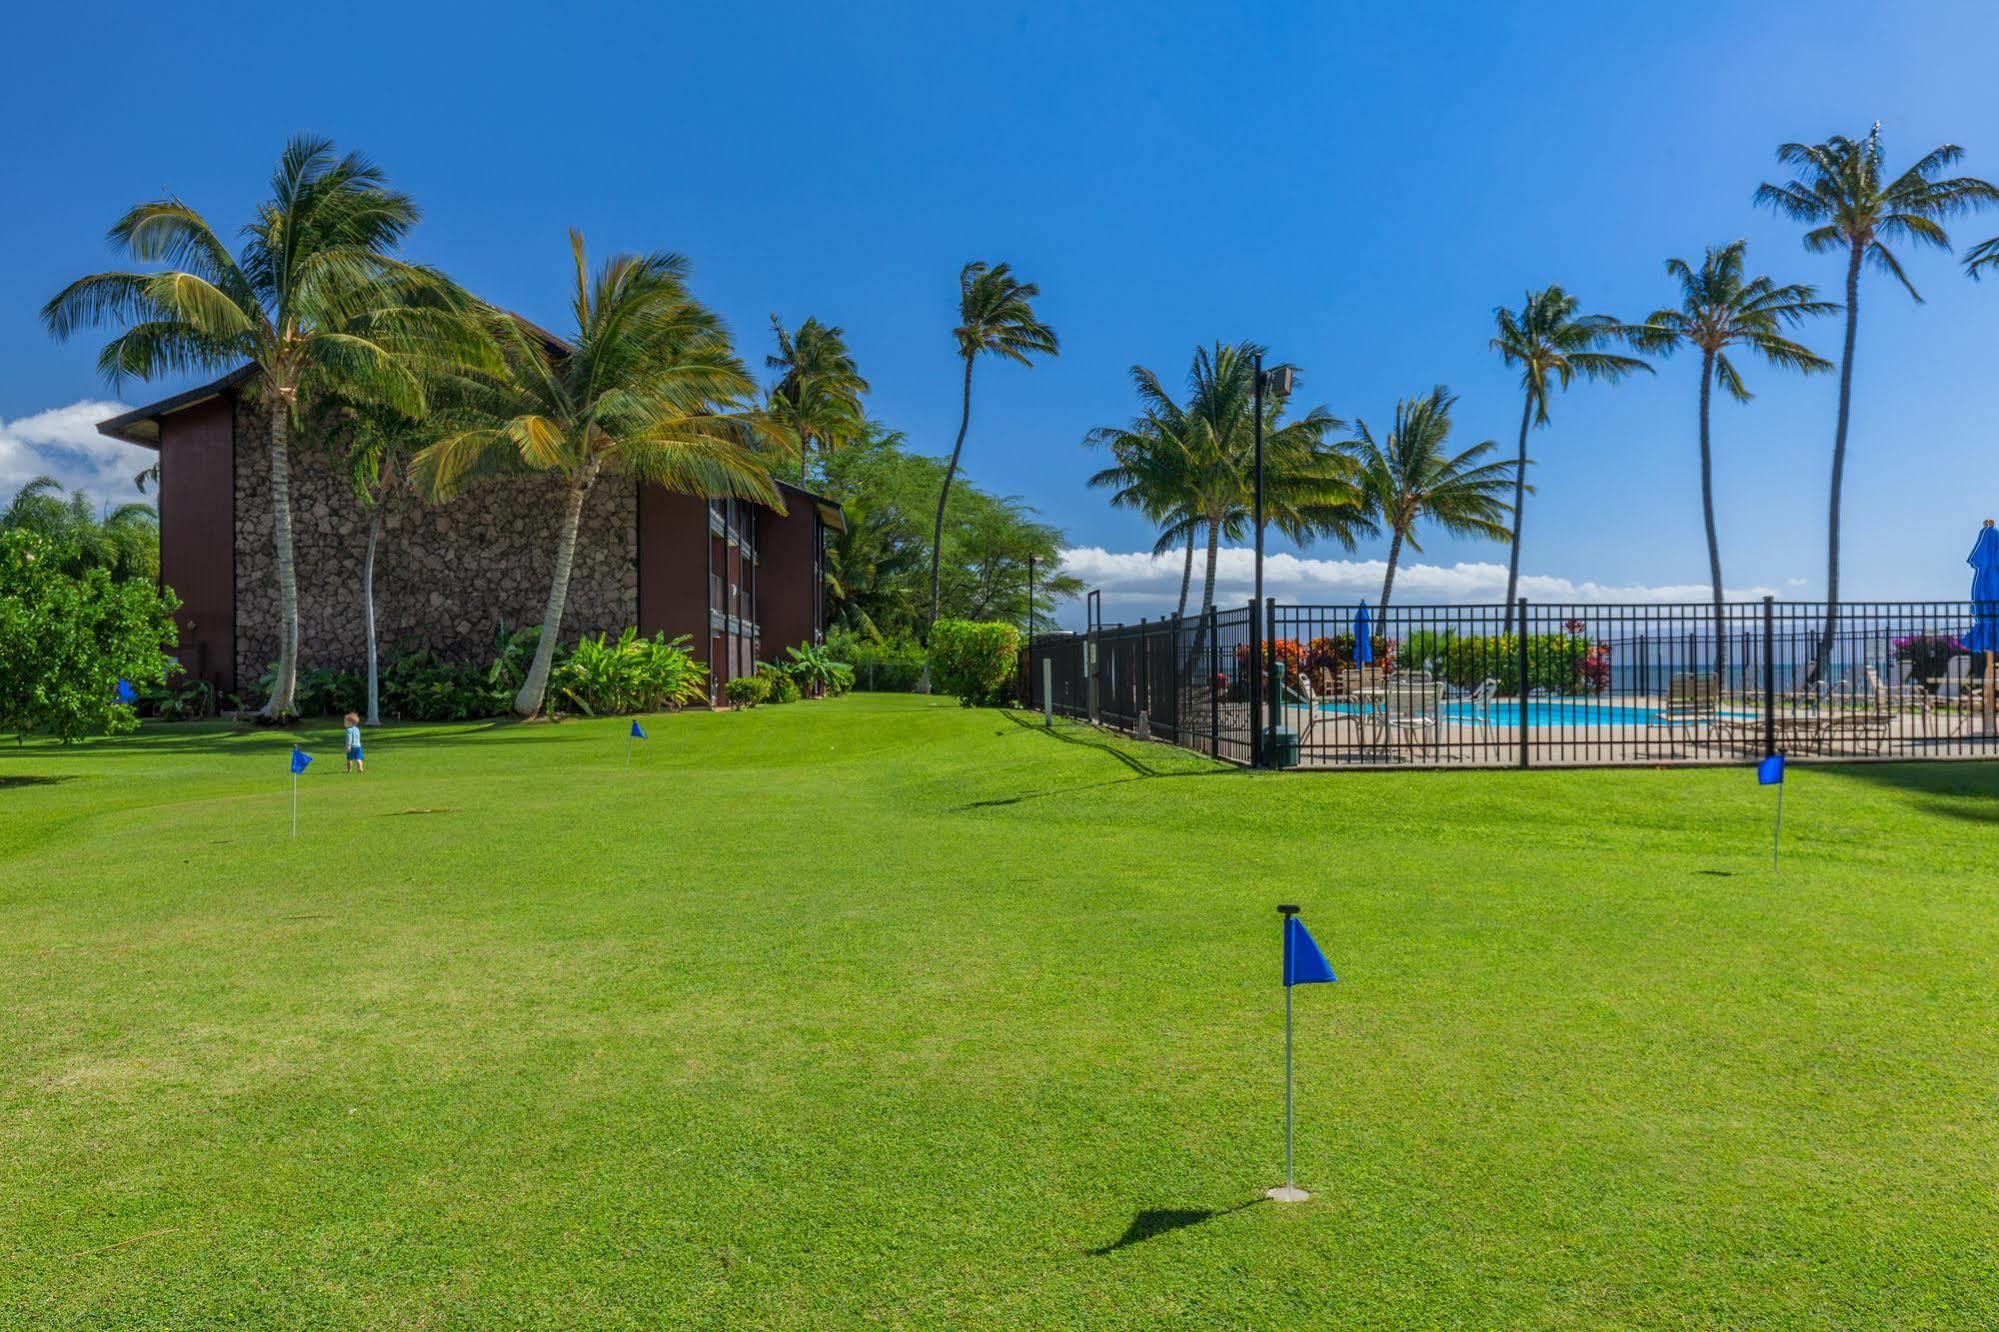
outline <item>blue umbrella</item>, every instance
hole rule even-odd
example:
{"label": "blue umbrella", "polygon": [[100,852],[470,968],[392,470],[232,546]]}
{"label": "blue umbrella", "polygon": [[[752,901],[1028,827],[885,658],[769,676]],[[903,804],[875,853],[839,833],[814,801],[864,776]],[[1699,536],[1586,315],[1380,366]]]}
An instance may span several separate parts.
{"label": "blue umbrella", "polygon": [[1371,641],[1371,616],[1367,604],[1363,600],[1356,611],[1353,622],[1353,631],[1355,640],[1354,659],[1355,665],[1364,665],[1373,663],[1374,657]]}
{"label": "blue umbrella", "polygon": [[1966,648],[1974,652],[1999,651],[1999,531],[1989,519],[1980,531],[1967,561],[1974,571],[1970,596],[1973,605],[1974,625],[1963,639]]}

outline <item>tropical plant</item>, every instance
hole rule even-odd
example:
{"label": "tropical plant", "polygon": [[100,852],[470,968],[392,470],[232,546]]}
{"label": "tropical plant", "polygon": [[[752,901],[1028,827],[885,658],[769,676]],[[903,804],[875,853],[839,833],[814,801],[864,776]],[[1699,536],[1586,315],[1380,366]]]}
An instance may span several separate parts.
{"label": "tropical plant", "polygon": [[247,362],[256,372],[246,387],[266,411],[280,612],[278,670],[261,715],[276,719],[293,713],[298,650],[298,602],[289,477],[290,439],[304,409],[326,392],[413,413],[423,409],[423,390],[412,367],[411,355],[477,360],[483,347],[463,317],[468,300],[438,273],[391,257],[419,215],[409,196],[387,189],[382,173],[360,155],[337,156],[330,140],[300,135],[287,145],[239,256],[232,256],[204,217],[176,196],[137,205],[112,227],[109,238],[141,264],[166,264],[164,271],[102,273],[76,280],[46,304],[42,315],[52,335],[63,340],[85,327],[116,323],[125,329],[100,352],[98,366],[115,388],[127,376],[147,381],[164,374],[232,369]]}
{"label": "tropical plant", "polygon": [[765,701],[771,704],[784,704],[798,702],[804,697],[803,690],[798,680],[782,667],[765,662],[758,662],[755,676],[766,683]]}
{"label": "tropical plant", "polygon": [[1701,357],[1698,417],[1701,493],[1711,578],[1717,675],[1726,673],[1727,651],[1723,581],[1713,496],[1710,412],[1713,385],[1719,384],[1737,403],[1752,398],[1729,354],[1730,348],[1746,348],[1776,367],[1809,373],[1831,370],[1831,363],[1783,334],[1807,319],[1834,312],[1838,306],[1818,299],[1816,288],[1801,284],[1777,284],[1767,276],[1745,277],[1746,241],[1738,240],[1719,247],[1709,247],[1698,270],[1679,257],[1667,260],[1666,271],[1680,282],[1681,304],[1650,313],[1638,335],[1639,345],[1649,352],[1669,356],[1686,345],[1698,349]]}
{"label": "tropical plant", "polygon": [[69,572],[75,553],[41,532],[17,528],[0,530],[0,728],[21,734],[47,729],[66,744],[90,734],[128,732],[137,726],[135,709],[119,697],[121,680],[136,690],[162,685],[178,665],[166,654],[178,641],[174,613],[179,604],[172,593],[140,579],[115,580],[103,566]]}
{"label": "tropical plant", "polygon": [[1451,413],[1457,398],[1440,384],[1426,397],[1398,402],[1392,428],[1385,441],[1377,442],[1364,421],[1356,421],[1355,436],[1360,488],[1371,516],[1392,534],[1379,606],[1387,610],[1403,545],[1420,554],[1414,528],[1425,519],[1454,535],[1506,540],[1508,508],[1503,495],[1516,469],[1507,463],[1482,461],[1499,447],[1491,439],[1456,453],[1449,452]]}
{"label": "tropical plant", "polygon": [[[1086,436],[1085,445],[1108,448],[1113,462],[1089,477],[1090,487],[1110,489],[1112,507],[1139,511],[1160,530],[1152,554],[1156,560],[1176,549],[1182,550],[1182,571],[1174,619],[1184,618],[1190,591],[1196,546],[1201,532],[1203,511],[1197,481],[1201,470],[1188,436],[1188,418],[1180,411],[1161,411],[1157,404],[1123,427],[1096,427]],[[1130,370],[1142,400],[1171,402],[1150,371],[1136,365]]]}
{"label": "tropical plant", "polygon": [[753,708],[766,701],[771,685],[769,677],[759,674],[728,679],[723,686],[723,693],[726,700],[733,708]]}
{"label": "tropical plant", "polygon": [[115,579],[157,580],[159,572],[159,529],[156,511],[145,503],[129,502],[100,511],[81,488],[65,496],[58,480],[43,474],[22,485],[0,515],[0,529],[32,530],[50,539],[55,548],[65,553],[67,571],[78,575],[92,568],[104,568]]}
{"label": "tropical plant", "polygon": [[751,427],[738,405],[754,389],[719,320],[687,292],[687,261],[675,254],[617,255],[590,275],[582,233],[573,231],[575,343],[563,344],[518,318],[498,313],[488,322],[501,359],[493,372],[466,370],[454,386],[441,436],[415,457],[415,475],[432,495],[445,497],[482,469],[523,469],[551,474],[560,480],[564,502],[551,582],[536,652],[513,704],[518,715],[532,718],[543,705],[561,624],[584,502],[601,473],[608,469],[679,494],[746,498],[782,508],[769,474],[749,448]]}
{"label": "tropical plant", "polygon": [[767,396],[766,413],[798,450],[800,485],[806,484],[811,453],[815,445],[822,453],[832,451],[865,432],[865,415],[861,400],[871,387],[861,375],[845,343],[843,329],[808,318],[792,334],[773,313],[771,320],[779,351],[766,357],[766,367],[784,372]]}
{"label": "tropical plant", "polygon": [[[1160,501],[1178,505],[1182,522],[1198,523],[1207,540],[1200,618],[1188,662],[1201,653],[1214,597],[1220,541],[1247,535],[1252,521],[1255,489],[1255,371],[1262,347],[1246,342],[1197,348],[1189,369],[1187,403],[1178,404],[1149,369],[1134,365],[1131,374],[1142,412],[1131,427],[1093,430],[1087,441],[1112,450],[1113,464],[1091,478],[1092,485],[1157,494]],[[1287,422],[1291,394],[1274,392],[1264,395],[1264,520],[1301,545],[1325,537],[1351,551],[1360,536],[1375,530],[1360,496],[1357,468],[1348,445],[1327,440],[1346,424],[1320,405]],[[1155,448],[1155,438],[1178,441],[1172,448]]]}
{"label": "tropical plant", "polygon": [[946,509],[969,427],[973,368],[980,355],[996,355],[1029,367],[1035,355],[1057,356],[1059,349],[1056,333],[1036,316],[1031,302],[1040,295],[1038,285],[1017,281],[1006,262],[995,265],[976,260],[963,266],[960,276],[959,324],[952,332],[963,367],[962,414],[956,440],[938,492],[931,545],[930,595],[926,631],[939,618],[940,578]]}
{"label": "tropical plant", "polygon": [[[1830,660],[1838,612],[1842,488],[1846,458],[1862,266],[1868,263],[1892,275],[1915,300],[1922,300],[1889,243],[1901,241],[1948,250],[1951,242],[1941,220],[1999,201],[1999,187],[1976,177],[1945,177],[1940,174],[1963,156],[1963,149],[1953,144],[1940,145],[1893,178],[1885,176],[1878,121],[1862,140],[1835,136],[1819,144],[1786,143],[1777,150],[1778,161],[1798,173],[1789,182],[1760,184],[1755,201],[1808,226],[1802,241],[1809,252],[1845,254],[1845,319],[1829,497],[1826,615],[1813,676]],[[1974,269],[1987,258],[1981,247],[1973,252]]]}
{"label": "tropical plant", "polygon": [[1516,604],[1528,462],[1527,442],[1530,429],[1549,423],[1548,402],[1554,391],[1566,389],[1576,377],[1614,384],[1634,373],[1652,368],[1640,359],[1604,350],[1608,346],[1632,341],[1635,329],[1606,314],[1577,315],[1579,300],[1557,285],[1527,293],[1520,311],[1498,308],[1494,312],[1498,333],[1489,343],[1508,367],[1519,366],[1524,399],[1515,465],[1505,622],[1510,631]]}
{"label": "tropical plant", "polygon": [[928,647],[938,689],[958,697],[962,706],[996,706],[1004,701],[1018,668],[1022,634],[1016,626],[1004,622],[946,619],[935,622]]}
{"label": "tropical plant", "polygon": [[583,637],[552,669],[550,691],[576,711],[590,716],[674,710],[707,699],[707,669],[693,658],[688,634],[669,641],[662,632],[648,639],[629,626],[615,640],[604,634]]}
{"label": "tropical plant", "polygon": [[836,663],[828,650],[821,644],[803,644],[786,648],[785,660],[778,665],[809,694],[822,695],[829,691],[834,681]]}

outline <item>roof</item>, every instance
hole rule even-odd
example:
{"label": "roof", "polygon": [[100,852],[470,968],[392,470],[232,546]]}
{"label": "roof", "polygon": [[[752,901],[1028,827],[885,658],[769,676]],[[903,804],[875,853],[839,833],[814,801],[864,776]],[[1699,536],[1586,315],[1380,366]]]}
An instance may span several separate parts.
{"label": "roof", "polygon": [[823,524],[834,531],[845,532],[846,527],[843,508],[839,501],[806,489],[789,481],[778,479],[778,485],[782,490],[791,492],[801,497],[816,508]]}
{"label": "roof", "polygon": [[209,383],[98,423],[97,428],[102,435],[157,450],[160,438],[159,421],[161,417],[231,393],[255,374],[255,366],[246,364]]}

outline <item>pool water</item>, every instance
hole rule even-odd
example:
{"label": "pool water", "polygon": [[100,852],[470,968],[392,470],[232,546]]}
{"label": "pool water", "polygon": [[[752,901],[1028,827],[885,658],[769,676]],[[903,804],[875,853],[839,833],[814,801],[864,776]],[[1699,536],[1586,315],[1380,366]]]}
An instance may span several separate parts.
{"label": "pool water", "polygon": [[[1527,724],[1531,727],[1628,727],[1687,724],[1665,720],[1655,706],[1609,703],[1579,698],[1550,697],[1528,699]],[[1515,726],[1519,720],[1518,701],[1504,698],[1485,706],[1486,719],[1494,726]],[[1473,723],[1481,720],[1478,706],[1462,701],[1446,701],[1439,709],[1440,718]],[[1353,716],[1370,710],[1361,705],[1343,702],[1321,702],[1320,711]],[[1717,714],[1723,719],[1754,719],[1754,712]]]}

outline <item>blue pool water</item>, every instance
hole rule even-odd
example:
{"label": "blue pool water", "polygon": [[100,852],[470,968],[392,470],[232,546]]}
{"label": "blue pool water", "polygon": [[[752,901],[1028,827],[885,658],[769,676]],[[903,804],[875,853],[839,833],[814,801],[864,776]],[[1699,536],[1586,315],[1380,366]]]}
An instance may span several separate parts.
{"label": "blue pool water", "polygon": [[[1628,727],[1677,724],[1666,721],[1654,707],[1600,702],[1592,699],[1550,697],[1528,699],[1527,724],[1531,727]],[[1517,700],[1503,699],[1487,706],[1488,719],[1494,726],[1515,726],[1520,719]],[[1442,718],[1473,723],[1478,720],[1478,708],[1464,702],[1444,702],[1439,711]],[[1320,703],[1321,711],[1351,716],[1367,710],[1359,705],[1342,702]],[[1723,713],[1723,718],[1734,718],[1736,714]],[[1742,718],[1754,717],[1752,713],[1741,713]]]}

